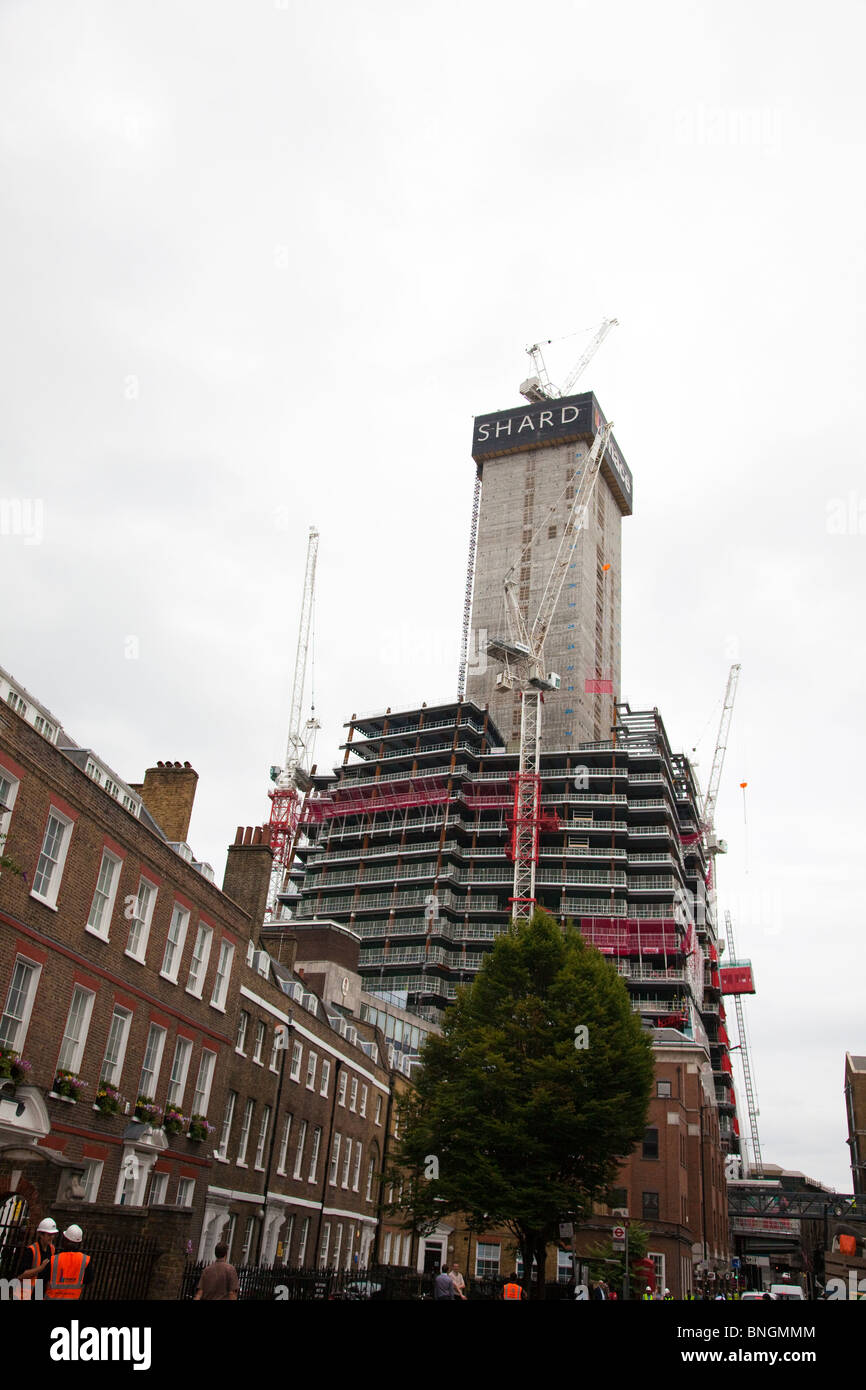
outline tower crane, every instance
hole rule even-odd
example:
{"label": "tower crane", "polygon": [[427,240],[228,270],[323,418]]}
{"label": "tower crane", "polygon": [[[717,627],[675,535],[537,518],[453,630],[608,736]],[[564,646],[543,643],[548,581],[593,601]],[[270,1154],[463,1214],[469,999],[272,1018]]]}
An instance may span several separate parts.
{"label": "tower crane", "polygon": [[274,918],[278,909],[278,895],[284,888],[299,822],[303,796],[310,789],[310,777],[304,765],[311,762],[315,735],[320,727],[314,712],[301,728],[302,708],[309,652],[319,535],[315,527],[310,527],[308,539],[301,612],[293,680],[286,752],[283,767],[272,766],[269,773],[276,786],[269,793],[271,804],[269,828],[273,860],[268,899],[268,913]]}
{"label": "tower crane", "polygon": [[702,810],[702,825],[709,860],[708,887],[712,894],[714,887],[715,876],[714,867],[715,855],[727,852],[727,843],[716,836],[714,826],[715,809],[726,751],[738,681],[741,667],[739,663],[734,663],[730,667],[712,765]]}
{"label": "tower crane", "polygon": [[545,671],[544,642],[581,532],[586,525],[589,505],[613,427],[607,422],[597,432],[581,473],[560,543],[531,629],[516,597],[515,565],[509,570],[504,582],[507,637],[488,641],[486,652],[504,664],[496,683],[499,690],[510,690],[519,684],[521,699],[521,719],[519,769],[515,777],[511,853],[514,864],[512,919],[515,924],[529,920],[534,908],[539,833],[542,828],[540,764],[543,692],[560,688],[560,675]]}
{"label": "tower crane", "polygon": [[[754,1172],[751,1176],[761,1176],[763,1171],[757,1119],[759,1112],[751,1064],[750,1049],[746,1030],[742,995],[739,991],[734,994],[738,1030],[739,1048],[742,1062],[752,1147]],[[737,964],[731,915],[726,909],[725,923],[727,951],[732,959],[726,961],[726,969]]]}
{"label": "tower crane", "polygon": [[535,370],[535,374],[522,382],[519,388],[521,394],[530,402],[536,402],[568,396],[579,378],[612,328],[618,324],[618,320],[613,318],[604,320],[585,351],[571,372],[560,391],[551,383],[541,350],[543,344],[537,343],[526,349]]}

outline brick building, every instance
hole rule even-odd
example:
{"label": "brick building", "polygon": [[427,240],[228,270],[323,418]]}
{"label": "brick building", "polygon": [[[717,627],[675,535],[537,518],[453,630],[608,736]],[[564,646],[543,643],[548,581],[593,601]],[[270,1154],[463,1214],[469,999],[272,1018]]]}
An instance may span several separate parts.
{"label": "brick building", "polygon": [[[219,1128],[199,1250],[200,1259],[210,1259],[217,1240],[225,1240],[235,1263],[285,1264],[292,1267],[362,1268],[371,1262],[374,1250],[391,1089],[387,1044],[381,1032],[356,1017],[360,996],[357,937],[334,924],[319,923],[305,931],[301,925],[265,928],[240,964],[232,1050],[227,1069],[227,1092]],[[233,846],[235,861],[244,859],[245,878],[252,883],[250,864],[256,845]],[[259,891],[267,897],[270,853],[259,857]]]}
{"label": "brick building", "polygon": [[272,858],[264,828],[239,830],[229,849],[222,892],[186,842],[198,775],[187,763],[158,763],[139,784],[125,783],[93,751],[76,746],[53,715],[4,671],[0,675],[0,1106],[0,1218],[31,1225],[45,1214],[76,1212],[89,1232],[149,1235],[175,1261],[161,1272],[167,1289],[187,1252],[210,1259],[218,1239],[227,1239],[237,1263],[364,1266],[374,1253],[393,1077],[427,1034],[406,1021],[406,1047],[396,1044],[394,1019],[361,988],[357,935],[333,923],[262,927]]}
{"label": "brick building", "polygon": [[[196,860],[186,841],[197,775],[187,764],[159,763],[138,787],[124,782],[91,751],[76,746],[53,716],[6,673],[0,673],[0,826],[3,860],[0,882],[0,1040],[7,1074],[0,1103],[0,1205],[17,1191],[19,1213],[32,1221],[62,1201],[83,1202],[117,1231],[128,1213],[145,1205],[175,1210],[178,1241],[195,1239],[213,1160],[204,1129],[190,1125],[193,1114],[205,1119],[224,1111],[227,1059],[234,1047],[234,980],[250,934],[250,917],[214,885],[212,869]],[[29,1176],[24,1187],[11,1182],[26,1156]],[[152,1111],[137,1109],[140,1096],[150,1098]],[[171,1105],[181,1118],[163,1122]]]}

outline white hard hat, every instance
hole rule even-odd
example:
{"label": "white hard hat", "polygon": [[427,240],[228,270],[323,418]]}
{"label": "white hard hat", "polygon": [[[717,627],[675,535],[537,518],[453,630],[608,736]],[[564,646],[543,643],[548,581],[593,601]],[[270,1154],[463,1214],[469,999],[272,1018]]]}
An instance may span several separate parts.
{"label": "white hard hat", "polygon": [[74,1243],[80,1243],[83,1238],[83,1233],[81,1227],[76,1224],[71,1224],[63,1233],[64,1238]]}
{"label": "white hard hat", "polygon": [[670,1289],[666,1287],[664,1291],[664,1292],[666,1295],[670,1293]]}
{"label": "white hard hat", "polygon": [[49,1217],[40,1222],[37,1228],[37,1234],[41,1233],[50,1234],[57,1234],[57,1226],[53,1219]]}
{"label": "white hard hat", "polygon": [[647,1285],[645,1291],[649,1292],[653,1291],[651,1289],[651,1286]]}

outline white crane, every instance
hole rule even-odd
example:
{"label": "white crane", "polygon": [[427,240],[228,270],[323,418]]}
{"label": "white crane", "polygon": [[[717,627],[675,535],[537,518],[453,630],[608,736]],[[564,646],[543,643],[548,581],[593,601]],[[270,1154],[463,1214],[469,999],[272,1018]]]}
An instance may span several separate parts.
{"label": "white crane", "polygon": [[[750,1049],[746,1029],[742,996],[740,992],[736,992],[734,996],[737,1019],[740,1057],[742,1062],[753,1155],[753,1171],[750,1176],[761,1177],[763,1171],[757,1119],[759,1111],[751,1064]],[[736,956],[731,915],[729,911],[725,911],[725,920],[727,951],[726,956],[726,969],[736,964]]]}
{"label": "white crane", "polygon": [[542,344],[536,343],[526,349],[535,369],[535,374],[522,382],[519,389],[521,394],[529,401],[536,402],[568,396],[581,375],[612,328],[618,324],[618,320],[613,318],[604,320],[585,351],[571,372],[560,391],[551,383],[541,351]]}
{"label": "white crane", "polygon": [[511,851],[514,863],[512,921],[528,921],[534,909],[538,838],[541,827],[540,768],[543,691],[559,689],[560,677],[554,672],[545,672],[544,643],[581,532],[587,524],[588,508],[613,427],[608,422],[598,431],[584,464],[560,543],[531,630],[524,616],[515,591],[514,565],[506,576],[504,586],[508,637],[488,642],[487,653],[502,661],[504,669],[497,678],[498,689],[512,689],[519,681],[521,697],[520,766],[516,777]]}
{"label": "white crane", "polygon": [[709,861],[709,889],[713,892],[715,880],[714,863],[716,854],[727,852],[727,843],[716,836],[714,826],[715,810],[727,745],[741,664],[735,662],[730,668],[711,770],[702,810],[702,825]]}
{"label": "white crane", "polygon": [[314,526],[309,531],[301,612],[292,689],[289,726],[284,764],[280,767],[272,766],[269,773],[276,786],[271,792],[270,845],[274,855],[268,901],[268,911],[272,917],[277,916],[277,895],[283,890],[293,851],[300,814],[302,797],[310,785],[306,764],[311,762],[315,735],[320,726],[314,712],[301,728],[301,717],[310,645],[319,533]]}

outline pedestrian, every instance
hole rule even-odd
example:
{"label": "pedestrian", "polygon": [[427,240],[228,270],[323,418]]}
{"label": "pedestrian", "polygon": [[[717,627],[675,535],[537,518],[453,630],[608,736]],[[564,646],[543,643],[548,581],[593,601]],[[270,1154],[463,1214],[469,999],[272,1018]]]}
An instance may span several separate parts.
{"label": "pedestrian", "polygon": [[662,1302],[663,1301],[674,1301],[674,1299],[669,1288],[665,1288]]}
{"label": "pedestrian", "polygon": [[91,1281],[93,1270],[91,1257],[82,1252],[83,1233],[81,1227],[73,1223],[62,1232],[60,1252],[53,1255],[49,1262],[49,1284],[46,1295],[47,1299],[72,1300],[80,1299],[83,1287]]}
{"label": "pedestrian", "polygon": [[227,1262],[228,1245],[222,1242],[214,1248],[214,1262],[208,1265],[202,1272],[196,1292],[193,1301],[238,1301],[239,1283],[236,1269]]}
{"label": "pedestrian", "polygon": [[465,1293],[465,1281],[457,1263],[451,1265],[449,1274],[455,1289],[455,1296],[462,1301],[467,1301]]}
{"label": "pedestrian", "polygon": [[503,1299],[512,1300],[519,1300],[524,1298],[524,1292],[521,1286],[517,1281],[517,1275],[515,1270],[511,1275],[509,1280],[505,1285],[503,1291]]}
{"label": "pedestrian", "polygon": [[603,1280],[599,1280],[595,1285],[592,1296],[594,1300],[602,1301],[607,1299],[608,1295],[605,1284]]}
{"label": "pedestrian", "polygon": [[447,1268],[443,1267],[434,1280],[433,1295],[434,1300],[454,1300],[458,1296],[453,1282]]}
{"label": "pedestrian", "polygon": [[647,1285],[644,1292],[642,1296],[642,1301],[653,1301],[653,1294],[651,1286]]}
{"label": "pedestrian", "polygon": [[58,1235],[57,1225],[52,1218],[47,1218],[39,1223],[36,1233],[36,1239],[22,1251],[18,1273],[18,1289],[12,1296],[17,1299],[26,1301],[33,1299],[36,1286],[47,1271],[51,1260],[56,1252],[52,1238]]}

